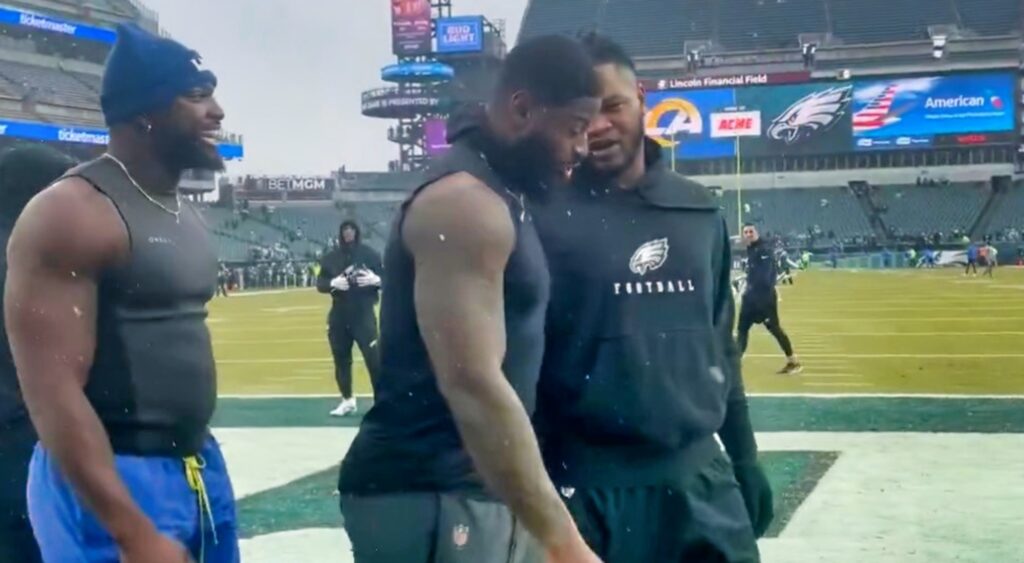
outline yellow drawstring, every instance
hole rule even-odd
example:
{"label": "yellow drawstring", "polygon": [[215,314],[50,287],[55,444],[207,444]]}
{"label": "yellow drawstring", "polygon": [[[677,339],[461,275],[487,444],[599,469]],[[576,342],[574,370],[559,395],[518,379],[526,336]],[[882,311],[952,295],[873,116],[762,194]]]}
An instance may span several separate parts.
{"label": "yellow drawstring", "polygon": [[206,467],[205,462],[200,456],[190,456],[183,459],[184,463],[187,481],[189,486],[197,495],[200,513],[199,517],[201,538],[199,563],[203,563],[205,554],[205,526],[204,517],[209,519],[210,528],[212,532],[214,545],[218,544],[216,529],[211,507],[202,475],[202,470]]}

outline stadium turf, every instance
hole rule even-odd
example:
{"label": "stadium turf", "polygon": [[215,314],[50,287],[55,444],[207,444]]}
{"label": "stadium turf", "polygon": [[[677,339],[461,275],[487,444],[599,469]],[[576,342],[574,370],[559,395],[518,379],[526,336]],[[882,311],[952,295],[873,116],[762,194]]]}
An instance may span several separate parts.
{"label": "stadium turf", "polygon": [[[816,270],[800,273],[794,286],[781,287],[781,318],[806,371],[795,378],[774,375],[784,362],[776,344],[762,327],[754,327],[743,370],[749,391],[756,393],[890,393],[986,395],[1024,394],[1024,351],[1020,346],[1024,331],[1024,269],[1002,268],[993,279],[964,277],[954,270],[827,271]],[[326,337],[326,316],[330,299],[310,289],[265,293],[239,294],[212,302],[209,319],[217,358],[221,394],[233,395],[336,394],[332,363]],[[371,390],[358,350],[354,351],[356,392],[366,394]]]}
{"label": "stadium turf", "polygon": [[[752,415],[764,465],[775,492],[776,520],[760,545],[765,563],[850,563],[868,561],[887,563],[1024,562],[1018,515],[1024,500],[1024,485],[1018,468],[1024,466],[1024,358],[1019,343],[1024,333],[1024,270],[1003,269],[994,280],[961,277],[956,271],[813,271],[800,274],[795,286],[782,287],[782,319],[805,363],[805,372],[798,376],[775,376],[783,361],[768,333],[756,327],[744,365]],[[244,560],[253,563],[292,561],[353,563],[351,548],[343,532],[334,487],[338,466],[355,434],[360,418],[333,419],[326,415],[337,401],[325,324],[329,299],[310,290],[244,294],[213,302],[210,320],[223,395],[213,425],[228,460],[237,497]],[[366,394],[370,388],[362,365],[356,362],[356,390]],[[359,405],[364,412],[372,399],[364,396]]]}

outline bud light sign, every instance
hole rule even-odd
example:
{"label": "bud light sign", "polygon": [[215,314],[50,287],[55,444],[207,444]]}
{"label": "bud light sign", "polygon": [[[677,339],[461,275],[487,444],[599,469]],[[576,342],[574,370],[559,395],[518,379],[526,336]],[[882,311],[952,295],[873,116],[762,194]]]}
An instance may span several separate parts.
{"label": "bud light sign", "polygon": [[436,52],[445,54],[464,53],[475,53],[483,50],[483,18],[479,16],[440,19],[436,20],[437,40]]}

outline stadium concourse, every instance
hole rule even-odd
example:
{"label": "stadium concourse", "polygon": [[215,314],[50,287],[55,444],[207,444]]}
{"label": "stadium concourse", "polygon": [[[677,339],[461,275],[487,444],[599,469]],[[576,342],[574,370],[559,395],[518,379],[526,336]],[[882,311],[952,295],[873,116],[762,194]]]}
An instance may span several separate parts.
{"label": "stadium concourse", "polygon": [[[1001,269],[993,280],[963,277],[958,270],[832,270],[821,268],[799,273],[795,285],[782,288],[782,314],[806,368],[799,377],[775,376],[781,358],[766,331],[754,331],[744,369],[763,458],[777,494],[777,519],[761,545],[766,563],[849,562],[933,563],[950,561],[1011,563],[1023,560],[1024,540],[1017,531],[1024,490],[1019,468],[1024,466],[1024,358],[1019,344],[1024,334],[1024,269]],[[330,355],[323,325],[327,304],[313,289],[242,294],[213,302],[210,319],[222,390],[215,427],[234,475],[247,562],[293,561],[352,562],[334,497],[338,463],[355,433],[359,418],[333,419],[325,415],[336,403]],[[364,369],[356,370],[362,410],[372,402]]]}

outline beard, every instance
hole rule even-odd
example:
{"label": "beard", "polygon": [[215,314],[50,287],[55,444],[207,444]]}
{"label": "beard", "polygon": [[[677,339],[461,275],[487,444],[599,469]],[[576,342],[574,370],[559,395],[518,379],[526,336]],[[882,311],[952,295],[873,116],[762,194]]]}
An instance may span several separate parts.
{"label": "beard", "polygon": [[170,170],[183,170],[194,169],[215,172],[223,171],[225,167],[223,159],[218,152],[211,153],[209,147],[205,142],[190,135],[182,133],[164,134],[156,140],[156,150],[160,159]]}
{"label": "beard", "polygon": [[594,181],[606,181],[614,179],[621,175],[634,161],[643,150],[644,144],[643,122],[641,117],[637,134],[631,139],[624,138],[620,143],[622,157],[619,162],[598,164],[593,158],[586,159],[581,166],[581,176]]}
{"label": "beard", "polygon": [[533,189],[558,177],[561,167],[554,156],[557,152],[552,142],[537,131],[508,144],[494,146],[487,153],[487,158],[494,169],[504,178],[522,188]]}

